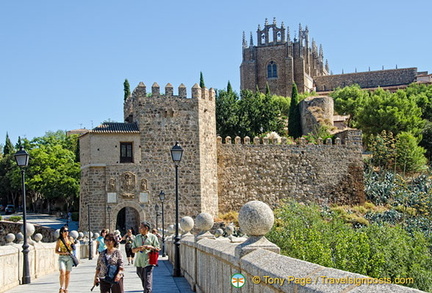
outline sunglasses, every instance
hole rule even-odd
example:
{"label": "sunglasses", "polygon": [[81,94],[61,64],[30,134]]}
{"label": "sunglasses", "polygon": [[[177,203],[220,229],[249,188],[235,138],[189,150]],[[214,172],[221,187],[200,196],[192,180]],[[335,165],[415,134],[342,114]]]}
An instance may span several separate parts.
{"label": "sunglasses", "polygon": [[69,232],[69,230],[64,230],[63,233],[65,232]]}
{"label": "sunglasses", "polygon": [[114,241],[113,240],[109,239],[104,239],[104,242]]}

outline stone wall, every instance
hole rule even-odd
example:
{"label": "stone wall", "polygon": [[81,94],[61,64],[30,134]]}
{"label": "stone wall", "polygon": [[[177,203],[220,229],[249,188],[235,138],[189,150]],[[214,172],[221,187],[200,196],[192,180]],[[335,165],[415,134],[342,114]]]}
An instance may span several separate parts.
{"label": "stone wall", "polygon": [[[22,221],[18,222],[4,221],[0,221],[0,245],[2,245],[6,244],[6,242],[4,236],[9,233],[16,234],[21,232],[21,228],[23,225]],[[33,225],[35,229],[34,234],[40,233],[43,237],[44,242],[52,242],[56,240],[55,233],[54,235],[55,230],[51,228],[42,226],[35,224],[37,225]]]}
{"label": "stone wall", "polygon": [[307,134],[311,133],[316,130],[316,127],[323,125],[333,127],[334,103],[332,98],[323,96],[324,97],[309,97],[301,101],[299,104],[301,120],[302,133]]}
{"label": "stone wall", "polygon": [[365,199],[363,181],[363,162],[361,154],[361,146],[352,144],[350,140],[341,145],[339,139],[337,144],[308,145],[264,144],[244,144],[218,143],[218,176],[219,212],[223,213],[240,208],[245,203],[251,200],[260,200],[268,204],[272,207],[276,207],[282,199],[291,198],[305,202],[315,202],[321,204],[337,203],[342,204],[355,204],[362,203]]}
{"label": "stone wall", "polygon": [[362,88],[371,88],[391,86],[411,84],[416,81],[417,72],[417,68],[405,68],[401,69],[383,70],[345,74],[322,76],[318,76],[314,77],[317,92],[334,90],[339,87],[343,87],[357,84]]}

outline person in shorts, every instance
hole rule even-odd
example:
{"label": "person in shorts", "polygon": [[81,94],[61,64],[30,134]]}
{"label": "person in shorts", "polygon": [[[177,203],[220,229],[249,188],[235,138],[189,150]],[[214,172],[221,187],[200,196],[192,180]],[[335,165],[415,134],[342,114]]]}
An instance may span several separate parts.
{"label": "person in shorts", "polygon": [[60,278],[60,286],[59,293],[68,293],[68,288],[70,280],[70,273],[72,270],[73,262],[71,256],[72,251],[75,250],[74,240],[71,236],[70,238],[68,233],[69,231],[67,226],[63,226],[60,230],[60,234],[56,242],[55,253],[60,255],[58,260],[59,264]]}

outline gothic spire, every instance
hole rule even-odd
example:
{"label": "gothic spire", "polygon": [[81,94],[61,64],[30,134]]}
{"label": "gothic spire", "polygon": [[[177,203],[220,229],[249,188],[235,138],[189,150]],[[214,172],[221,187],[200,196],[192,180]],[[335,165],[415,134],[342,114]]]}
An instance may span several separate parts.
{"label": "gothic spire", "polygon": [[243,48],[247,48],[247,43],[245,37],[245,32],[243,31],[242,46]]}
{"label": "gothic spire", "polygon": [[253,42],[252,32],[250,32],[250,46],[252,47],[254,45]]}

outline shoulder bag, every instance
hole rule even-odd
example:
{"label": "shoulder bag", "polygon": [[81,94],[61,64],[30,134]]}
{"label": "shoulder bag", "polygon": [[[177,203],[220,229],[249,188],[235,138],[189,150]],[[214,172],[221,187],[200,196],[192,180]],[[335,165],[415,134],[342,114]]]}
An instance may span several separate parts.
{"label": "shoulder bag", "polygon": [[73,266],[76,267],[77,267],[79,263],[79,259],[70,251],[63,238],[61,238],[61,240],[69,253],[70,253],[70,257],[72,258]]}
{"label": "shoulder bag", "polygon": [[107,259],[106,256],[107,250],[105,250],[104,260],[107,270],[105,276],[104,281],[109,283],[112,284],[116,284],[119,282],[115,282],[115,278],[117,274],[119,269],[117,265],[113,265],[109,264]]}

